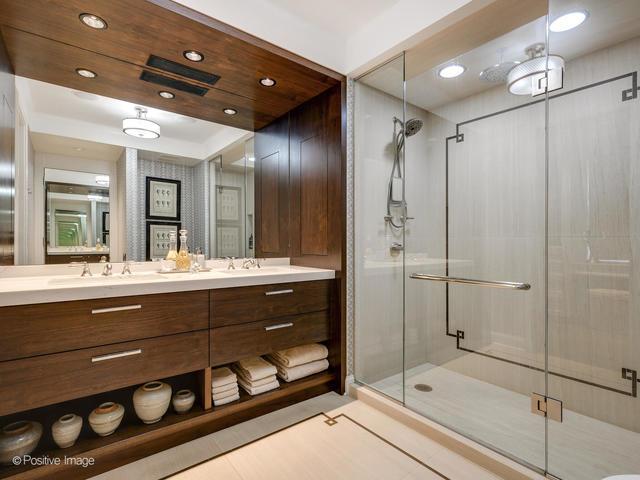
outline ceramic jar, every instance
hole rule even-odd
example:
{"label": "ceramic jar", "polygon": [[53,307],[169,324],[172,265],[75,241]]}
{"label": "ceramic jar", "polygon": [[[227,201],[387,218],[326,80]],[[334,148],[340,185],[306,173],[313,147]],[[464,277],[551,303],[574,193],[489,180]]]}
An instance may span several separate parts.
{"label": "ceramic jar", "polygon": [[58,446],[60,448],[67,448],[74,445],[81,431],[83,423],[82,417],[74,414],[66,414],[58,419],[52,426],[52,434],[54,441]]}
{"label": "ceramic jar", "polygon": [[5,464],[12,464],[12,459],[17,456],[20,457],[31,453],[35,450],[42,435],[42,426],[39,422],[25,421],[19,421],[4,426],[0,432],[0,463]]}
{"label": "ceramic jar", "polygon": [[191,409],[194,404],[195,400],[195,394],[191,391],[187,389],[183,389],[176,392],[172,399],[172,404],[177,414],[187,413]]}
{"label": "ceramic jar", "polygon": [[100,436],[107,436],[115,432],[121,422],[125,412],[124,406],[113,402],[104,402],[91,412],[88,419],[90,425],[94,432]]}
{"label": "ceramic jar", "polygon": [[159,381],[155,381],[147,383],[140,387],[134,392],[133,399],[134,408],[137,415],[144,423],[149,424],[158,422],[167,411],[170,403],[172,390],[170,385]]}

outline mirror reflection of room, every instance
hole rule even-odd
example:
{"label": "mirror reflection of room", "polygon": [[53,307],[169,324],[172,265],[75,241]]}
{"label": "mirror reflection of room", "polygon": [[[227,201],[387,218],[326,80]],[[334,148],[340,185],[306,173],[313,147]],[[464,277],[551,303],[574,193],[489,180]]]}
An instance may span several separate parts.
{"label": "mirror reflection of room", "polygon": [[19,265],[83,262],[157,261],[167,257],[171,235],[179,241],[181,231],[185,232],[188,253],[207,259],[221,257],[253,257],[255,250],[253,203],[253,133],[224,125],[25,78],[18,77],[16,83],[18,94],[18,136],[23,138],[17,152],[16,211],[18,222],[24,225],[16,239],[15,263]]}

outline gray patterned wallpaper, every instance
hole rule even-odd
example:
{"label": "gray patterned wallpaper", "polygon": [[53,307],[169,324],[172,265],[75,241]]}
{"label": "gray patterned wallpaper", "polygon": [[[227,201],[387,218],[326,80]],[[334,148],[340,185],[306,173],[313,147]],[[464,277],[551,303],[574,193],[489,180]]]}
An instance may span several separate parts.
{"label": "gray patterned wallpaper", "polygon": [[127,251],[127,258],[131,260],[144,261],[146,257],[146,237],[145,198],[146,176],[177,180],[181,181],[181,225],[188,230],[188,243],[190,251],[194,251],[199,246],[208,254],[208,191],[209,187],[207,161],[203,161],[193,167],[179,164],[147,160],[140,158],[136,149],[127,148],[126,155]]}

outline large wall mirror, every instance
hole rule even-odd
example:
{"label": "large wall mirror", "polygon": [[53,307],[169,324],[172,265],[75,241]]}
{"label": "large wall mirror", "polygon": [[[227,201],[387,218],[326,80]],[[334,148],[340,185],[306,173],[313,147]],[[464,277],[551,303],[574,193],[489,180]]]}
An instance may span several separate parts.
{"label": "large wall mirror", "polygon": [[[29,79],[17,77],[19,122],[16,134],[18,142],[16,169],[16,218],[18,222],[15,261],[16,265],[134,260],[145,261],[161,259],[166,255],[171,232],[187,229],[189,251],[203,253],[207,258],[226,257],[253,257],[255,251],[253,149],[253,133],[244,130]],[[123,119],[143,117],[159,126],[160,136],[144,131],[123,132]]]}

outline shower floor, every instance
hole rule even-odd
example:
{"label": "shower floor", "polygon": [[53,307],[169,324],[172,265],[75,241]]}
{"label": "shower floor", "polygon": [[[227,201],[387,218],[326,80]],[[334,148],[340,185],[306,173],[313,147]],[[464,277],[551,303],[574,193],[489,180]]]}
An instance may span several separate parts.
{"label": "shower floor", "polygon": [[[406,395],[405,402],[408,407],[436,421],[536,466],[544,466],[545,450],[544,418],[530,413],[530,397],[431,364],[424,364],[406,371]],[[628,473],[640,473],[640,434],[565,409],[563,423],[549,422],[549,472],[566,480],[599,480],[609,475]],[[402,374],[397,374],[372,384],[372,387],[396,399],[402,399]],[[427,392],[416,390],[415,384],[426,384],[433,389]]]}

